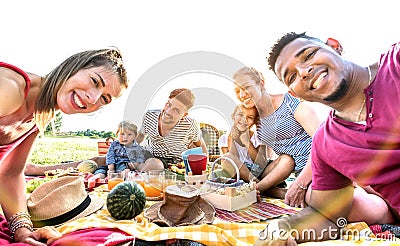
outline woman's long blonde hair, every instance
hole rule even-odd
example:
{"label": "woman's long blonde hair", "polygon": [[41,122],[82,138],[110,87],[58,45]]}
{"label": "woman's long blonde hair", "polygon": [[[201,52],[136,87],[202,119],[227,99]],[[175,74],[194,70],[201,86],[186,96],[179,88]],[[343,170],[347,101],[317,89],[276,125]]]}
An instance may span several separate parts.
{"label": "woman's long blonde hair", "polygon": [[80,70],[95,67],[103,67],[112,71],[119,78],[121,87],[128,88],[128,80],[126,70],[124,67],[121,54],[118,49],[111,48],[109,49],[105,49],[84,51],[73,55],[68,58],[54,69],[42,79],[40,92],[36,101],[34,114],[35,122],[40,130],[44,130],[46,126],[54,117],[56,108],[57,94],[61,86],[72,76]]}
{"label": "woman's long blonde hair", "polygon": [[263,74],[253,67],[242,67],[234,73],[233,78],[235,81],[235,78],[241,75],[245,75],[249,76],[257,83],[261,83],[261,81],[264,81],[264,77]]}

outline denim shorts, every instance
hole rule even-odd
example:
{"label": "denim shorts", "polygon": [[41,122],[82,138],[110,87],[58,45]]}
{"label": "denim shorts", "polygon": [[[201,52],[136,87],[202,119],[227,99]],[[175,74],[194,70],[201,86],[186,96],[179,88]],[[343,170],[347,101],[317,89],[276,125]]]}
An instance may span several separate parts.
{"label": "denim shorts", "polygon": [[266,167],[262,167],[258,164],[254,163],[245,162],[245,164],[252,174],[258,179],[262,178],[260,177],[263,172],[265,169],[273,160],[269,159],[268,160],[265,166]]}
{"label": "denim shorts", "polygon": [[259,177],[262,173],[264,169],[261,168],[258,164],[254,163],[245,162],[245,164],[250,171],[255,177],[259,178]]}

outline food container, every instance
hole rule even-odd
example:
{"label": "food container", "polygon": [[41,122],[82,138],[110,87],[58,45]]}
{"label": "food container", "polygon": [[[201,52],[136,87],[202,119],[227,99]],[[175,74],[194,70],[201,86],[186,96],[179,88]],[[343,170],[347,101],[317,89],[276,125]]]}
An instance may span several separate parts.
{"label": "food container", "polygon": [[190,172],[187,174],[185,174],[185,180],[188,185],[195,186],[196,188],[200,188],[203,184],[205,184],[208,178],[208,174],[206,171],[202,171],[204,172],[200,175],[193,175],[192,172]]}

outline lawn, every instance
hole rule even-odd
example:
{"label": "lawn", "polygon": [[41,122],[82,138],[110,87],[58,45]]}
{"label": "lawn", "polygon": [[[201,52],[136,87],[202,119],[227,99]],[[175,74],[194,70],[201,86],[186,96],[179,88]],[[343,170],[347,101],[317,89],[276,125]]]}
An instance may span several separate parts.
{"label": "lawn", "polygon": [[34,145],[30,155],[27,162],[38,164],[48,165],[53,164],[59,164],[65,162],[80,160],[84,160],[94,156],[98,155],[97,147],[97,143],[101,139],[94,139],[82,137],[70,137],[66,138],[62,137],[51,137],[45,136],[37,139]]}

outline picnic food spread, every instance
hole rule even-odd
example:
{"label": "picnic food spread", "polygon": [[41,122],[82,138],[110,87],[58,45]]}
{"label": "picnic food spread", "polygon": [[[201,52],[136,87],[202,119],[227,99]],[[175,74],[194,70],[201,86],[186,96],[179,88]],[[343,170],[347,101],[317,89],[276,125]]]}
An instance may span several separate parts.
{"label": "picnic food spread", "polygon": [[27,181],[26,186],[26,192],[28,193],[32,193],[36,188],[42,184],[51,180],[52,179],[54,178],[50,177],[46,177],[44,178],[35,178]]}
{"label": "picnic food spread", "polygon": [[50,177],[54,176],[58,177],[67,176],[79,176],[79,169],[70,167],[66,169],[56,169],[45,171],[44,173],[46,177]]}
{"label": "picnic food spread", "polygon": [[172,163],[168,165],[168,169],[173,172],[180,174],[185,174],[185,165],[183,161],[181,162],[180,162],[176,164],[172,164]]}
{"label": "picnic food spread", "polygon": [[44,172],[45,176],[44,178],[39,177],[28,180],[26,184],[26,192],[29,193],[33,192],[36,188],[42,184],[47,182],[55,178],[63,177],[68,176],[80,176],[84,179],[85,185],[86,183],[89,190],[94,188],[94,187],[107,183],[104,179],[102,180],[97,176],[89,172],[81,172],[76,168],[70,167],[66,169],[59,169],[49,170]]}
{"label": "picnic food spread", "polygon": [[[89,224],[98,228],[105,227],[115,227],[123,230],[131,235],[135,235],[138,239],[149,241],[158,241],[173,238],[181,237],[200,242],[206,245],[253,245],[259,233],[266,225],[263,221],[273,218],[294,213],[301,209],[289,208],[282,201],[275,199],[267,199],[260,203],[256,203],[242,209],[236,210],[236,205],[227,210],[221,209],[213,205],[212,202],[223,200],[227,201],[239,199],[247,199],[250,193],[254,193],[255,191],[250,191],[253,187],[249,184],[243,184],[233,188],[229,186],[237,180],[230,182],[216,178],[207,181],[227,183],[222,187],[208,184],[201,188],[207,187],[211,189],[207,191],[201,191],[194,186],[180,183],[177,187],[181,191],[201,193],[199,201],[206,201],[215,207],[215,219],[211,224],[205,225],[200,225],[196,222],[194,226],[172,227],[165,226],[160,227],[155,223],[146,223],[145,218],[146,214],[159,221],[171,223],[179,217],[175,216],[169,216],[170,209],[164,209],[169,206],[162,206],[163,202],[156,202],[146,201],[145,197],[140,197],[140,185],[134,185],[137,182],[132,182],[137,191],[135,192],[130,191],[126,192],[124,187],[123,195],[127,197],[124,203],[135,205],[130,205],[130,212],[124,212],[121,216],[131,213],[135,221],[128,219],[117,219],[118,215],[114,215],[109,210],[110,205],[104,206],[102,210],[93,215],[89,216],[84,219],[58,227],[58,230],[64,234],[71,232],[79,231],[83,228],[87,228]],[[105,189],[106,183],[88,194],[98,195],[104,199],[114,190],[109,191]],[[55,175],[36,179],[51,180],[57,178],[57,174],[64,175],[64,173],[58,170],[50,173]],[[87,180],[97,178],[93,174],[77,172]],[[204,195],[211,194],[218,197],[218,199],[208,199]],[[65,171],[74,177],[76,174],[76,170]],[[196,213],[190,210],[189,215],[196,215],[201,214],[200,210]],[[186,220],[193,218],[185,216],[181,216]],[[206,214],[212,210],[201,210]],[[232,188],[235,192],[225,193]],[[242,200],[238,203],[242,206],[244,202]],[[147,204],[141,208],[144,201]],[[182,209],[177,209],[172,211],[182,211]],[[120,206],[123,210],[128,208]],[[162,218],[158,215],[161,211]],[[113,189],[119,189],[118,185]],[[170,205],[175,206],[173,201]],[[360,230],[367,228],[363,226]],[[139,216],[134,214],[139,212]],[[179,224],[183,221],[179,219]],[[190,220],[189,224],[195,220]],[[141,210],[136,211],[137,207]],[[200,239],[197,235],[201,235]],[[183,199],[179,197],[176,199]]]}

